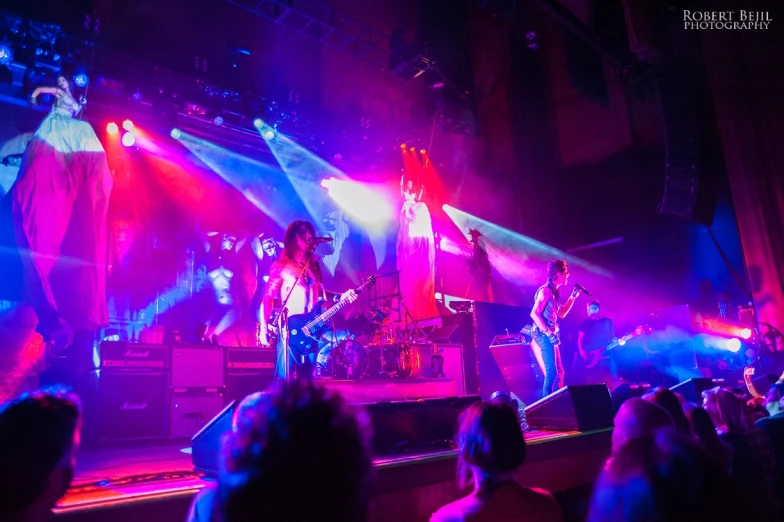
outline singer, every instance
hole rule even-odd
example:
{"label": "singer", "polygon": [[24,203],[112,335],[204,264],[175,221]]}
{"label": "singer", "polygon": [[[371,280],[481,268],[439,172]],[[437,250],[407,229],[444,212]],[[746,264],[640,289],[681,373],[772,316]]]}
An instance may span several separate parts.
{"label": "singer", "polygon": [[[286,370],[301,362],[294,359],[287,348],[287,330],[282,322],[283,317],[307,313],[313,310],[318,299],[327,299],[327,293],[322,284],[321,268],[317,259],[313,257],[313,252],[318,244],[325,242],[325,238],[316,238],[313,224],[307,221],[298,220],[290,224],[284,234],[282,256],[271,266],[265,294],[262,300],[260,315],[259,342],[262,346],[268,346],[268,327],[276,298],[285,304],[285,314],[277,314],[280,319],[278,326],[280,334],[278,338],[276,372],[278,378],[288,379],[294,377]],[[310,364],[305,364],[297,369],[306,373],[300,378],[311,378],[307,373],[311,370],[315,361],[315,354],[311,354]],[[339,295],[333,293],[333,300],[356,296],[353,289]]]}
{"label": "singer", "polygon": [[561,358],[558,319],[563,318],[569,313],[576,299],[582,291],[582,287],[576,285],[567,301],[562,305],[560,299],[560,288],[568,282],[569,272],[565,260],[555,260],[548,263],[547,268],[547,283],[536,290],[534,305],[530,315],[534,323],[533,340],[540,348],[545,369],[543,389],[543,396],[547,396],[563,387],[564,377],[564,369]]}
{"label": "singer", "polygon": [[25,152],[17,179],[10,191],[16,242],[22,258],[24,287],[27,299],[33,304],[39,319],[38,329],[56,352],[61,352],[70,345],[75,331],[93,332],[109,323],[106,296],[107,247],[107,213],[113,182],[103,147],[89,123],[75,119],[87,103],[83,96],[77,96],[66,76],[60,76],[54,87],[38,87],[31,93],[30,102],[36,104],[40,95],[53,96],[52,109],[37,129]]}

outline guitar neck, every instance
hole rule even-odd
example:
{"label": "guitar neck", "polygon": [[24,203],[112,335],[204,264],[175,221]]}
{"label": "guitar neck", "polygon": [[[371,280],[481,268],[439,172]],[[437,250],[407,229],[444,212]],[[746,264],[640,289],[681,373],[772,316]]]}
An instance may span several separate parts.
{"label": "guitar neck", "polygon": [[[313,322],[314,323],[323,322],[328,320],[332,317],[339,311],[346,306],[351,303],[350,299],[346,298],[331,307],[326,311],[319,315]],[[359,294],[364,290],[366,285],[363,284],[354,291]]]}

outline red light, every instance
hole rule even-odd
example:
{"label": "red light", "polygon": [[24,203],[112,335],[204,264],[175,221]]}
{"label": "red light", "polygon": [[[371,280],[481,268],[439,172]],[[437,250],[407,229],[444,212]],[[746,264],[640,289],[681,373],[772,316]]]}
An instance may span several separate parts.
{"label": "red light", "polygon": [[127,131],[131,131],[134,129],[134,125],[132,121],[128,119],[127,119],[123,121],[122,125],[123,129]]}
{"label": "red light", "polygon": [[107,133],[111,135],[116,135],[119,131],[118,125],[114,122],[111,122],[107,124],[106,129]]}
{"label": "red light", "polygon": [[426,154],[426,150],[425,149],[421,149],[420,152],[421,155],[425,155]]}

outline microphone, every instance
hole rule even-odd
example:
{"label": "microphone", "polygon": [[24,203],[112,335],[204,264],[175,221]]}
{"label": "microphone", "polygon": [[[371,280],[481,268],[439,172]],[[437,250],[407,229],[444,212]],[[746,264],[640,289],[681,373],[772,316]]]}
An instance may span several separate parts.
{"label": "microphone", "polygon": [[574,288],[584,293],[588,296],[591,296],[591,293],[584,288],[583,286],[578,283],[575,283]]}
{"label": "microphone", "polygon": [[325,237],[327,236],[323,237],[314,237],[310,239],[310,244],[313,245],[317,245],[325,243],[333,242],[335,240],[331,237]]}

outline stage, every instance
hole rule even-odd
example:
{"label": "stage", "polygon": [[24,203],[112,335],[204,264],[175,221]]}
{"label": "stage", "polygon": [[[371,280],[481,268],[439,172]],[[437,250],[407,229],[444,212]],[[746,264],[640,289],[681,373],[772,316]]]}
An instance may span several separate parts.
{"label": "stage", "polygon": [[[56,519],[82,522],[112,519],[116,522],[135,521],[146,517],[157,522],[184,521],[192,496],[200,489],[212,483],[212,479],[194,471],[191,462],[189,440],[158,443],[112,445],[83,451],[79,454],[77,473],[71,489],[55,509]],[[376,481],[371,521],[401,520],[425,522],[436,509],[460,496],[455,480],[456,450],[375,458]],[[520,470],[519,480],[526,485],[544,488],[556,493],[565,492],[592,483],[610,450],[611,429],[591,432],[534,432],[526,434],[529,447],[526,463]]]}

